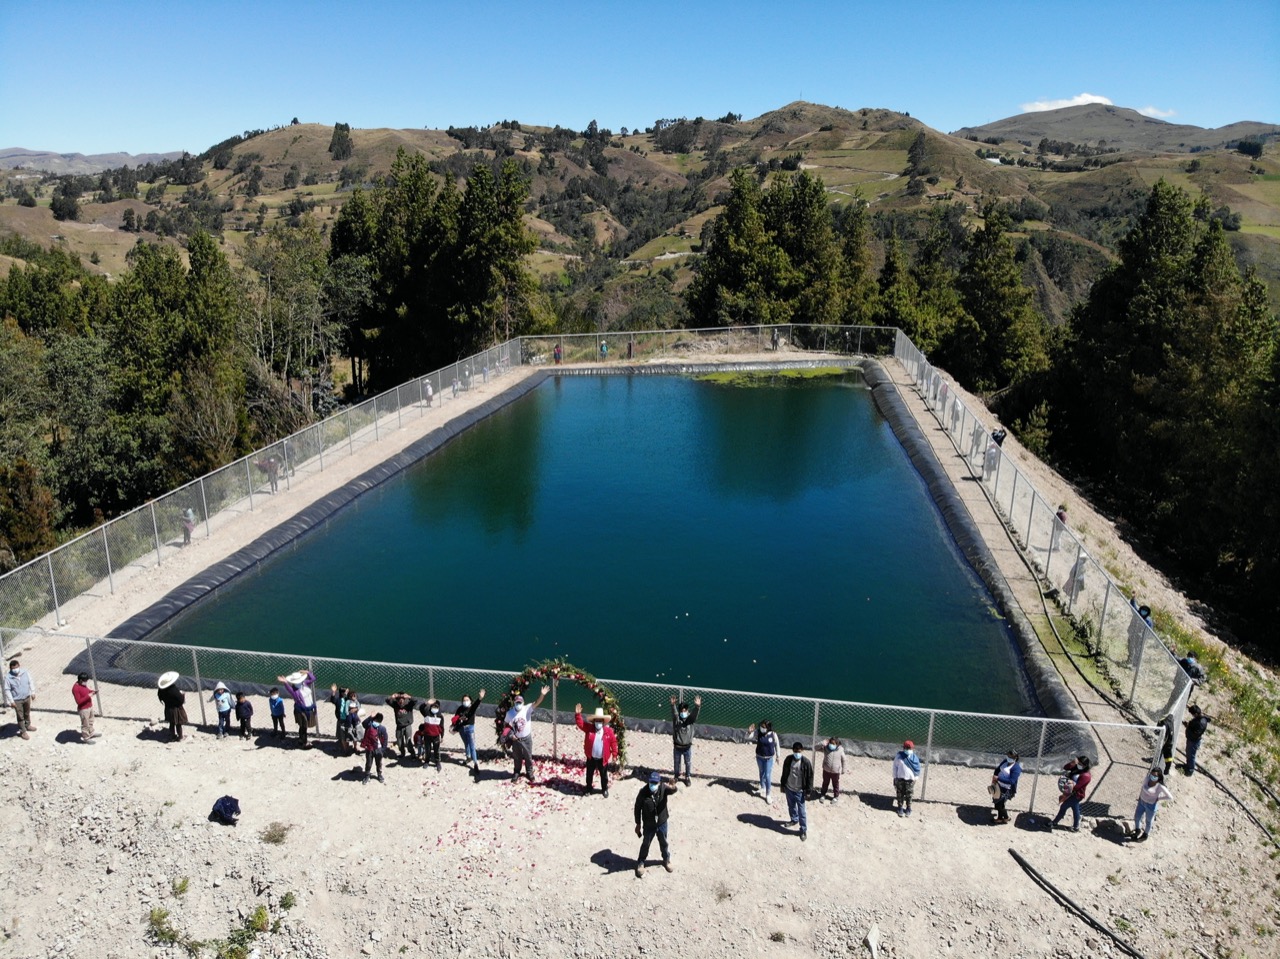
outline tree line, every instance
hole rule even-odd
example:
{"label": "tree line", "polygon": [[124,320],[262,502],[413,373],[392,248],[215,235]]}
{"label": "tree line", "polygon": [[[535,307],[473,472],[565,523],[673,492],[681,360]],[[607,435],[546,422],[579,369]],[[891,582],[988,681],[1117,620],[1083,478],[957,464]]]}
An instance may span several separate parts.
{"label": "tree line", "polygon": [[[898,327],[964,386],[985,395],[1030,449],[1053,462],[1120,518],[1140,544],[1189,581],[1188,591],[1219,602],[1236,624],[1275,655],[1280,646],[1259,628],[1280,612],[1280,333],[1262,281],[1236,263],[1221,222],[1205,200],[1193,201],[1184,191],[1160,180],[1151,190],[1111,263],[1058,327],[1048,324],[1024,275],[1028,256],[1053,269],[1054,241],[1011,241],[1009,209],[989,201],[972,227],[957,204],[936,205],[913,237],[893,215],[869,219],[861,202],[833,211],[820,181],[805,172],[775,176],[766,191],[756,178],[738,169],[723,212],[704,228],[702,256],[685,297],[693,324],[866,323]],[[868,242],[879,232],[883,239],[878,272]]]}
{"label": "tree line", "polygon": [[241,268],[232,267],[213,236],[197,228],[186,240],[185,249],[140,240],[128,254],[128,268],[114,283],[87,271],[76,257],[13,238],[0,242],[0,252],[24,259],[0,281],[0,572],[38,555],[77,531],[124,511],[296,429],[335,408],[343,396],[336,357],[352,358],[353,394],[384,388],[547,322],[548,310],[523,262],[535,246],[521,219],[527,186],[514,166],[476,168],[463,185],[430,176],[424,156],[401,154],[387,177],[370,191],[356,189],[327,239],[307,215],[294,227],[282,222],[247,241]]}

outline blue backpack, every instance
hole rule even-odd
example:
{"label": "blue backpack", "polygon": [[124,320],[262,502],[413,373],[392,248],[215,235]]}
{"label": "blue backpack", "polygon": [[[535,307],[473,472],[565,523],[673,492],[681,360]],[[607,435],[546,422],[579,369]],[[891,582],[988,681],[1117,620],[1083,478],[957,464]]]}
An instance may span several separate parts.
{"label": "blue backpack", "polygon": [[214,804],[209,817],[210,821],[219,822],[226,825],[236,825],[241,813],[239,801],[234,797],[227,795],[218,799]]}

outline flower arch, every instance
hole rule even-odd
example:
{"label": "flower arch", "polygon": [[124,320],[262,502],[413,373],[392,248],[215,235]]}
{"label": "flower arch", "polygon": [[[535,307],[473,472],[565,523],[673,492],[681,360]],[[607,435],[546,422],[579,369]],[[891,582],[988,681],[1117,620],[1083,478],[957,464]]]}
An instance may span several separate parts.
{"label": "flower arch", "polygon": [[541,683],[555,685],[561,679],[580,684],[595,696],[599,704],[610,718],[610,724],[617,738],[620,765],[626,765],[625,726],[617,699],[611,691],[591,674],[562,659],[552,659],[530,666],[513,678],[506,692],[496,705],[495,732],[500,743],[505,729],[505,717],[516,695],[524,695],[530,686]]}

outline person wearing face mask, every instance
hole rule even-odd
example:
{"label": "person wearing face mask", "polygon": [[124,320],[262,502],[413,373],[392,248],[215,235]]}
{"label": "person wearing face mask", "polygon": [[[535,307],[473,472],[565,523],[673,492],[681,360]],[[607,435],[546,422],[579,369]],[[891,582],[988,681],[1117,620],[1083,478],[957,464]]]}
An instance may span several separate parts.
{"label": "person wearing face mask", "polygon": [[4,684],[5,704],[13,706],[20,737],[25,740],[30,738],[29,733],[37,731],[31,724],[31,707],[34,701],[36,689],[34,681],[27,670],[21,667],[18,659],[12,659],[9,664],[9,671],[6,675]]}
{"label": "person wearing face mask", "polygon": [[679,780],[682,759],[685,768],[684,781],[687,786],[691,784],[691,754],[694,735],[694,724],[697,722],[702,701],[700,696],[695,696],[692,710],[687,703],[677,703],[676,696],[670,698],[672,713],[674,780]]}
{"label": "person wearing face mask", "polygon": [[416,703],[405,691],[398,691],[386,700],[386,705],[392,709],[395,722],[397,751],[401,760],[413,756],[415,752],[412,741],[413,735],[413,716]]}
{"label": "person wearing face mask", "polygon": [[755,744],[755,752],[758,770],[760,792],[767,804],[772,804],[771,787],[772,770],[775,759],[780,749],[780,743],[770,720],[761,720],[759,726],[752,724],[747,729],[748,735]]}
{"label": "person wearing face mask", "polygon": [[474,700],[469,695],[465,695],[457,708],[451,721],[451,728],[461,736],[464,746],[464,761],[471,765],[471,772],[475,781],[479,781],[478,756],[475,745],[475,715],[481,701],[485,698],[486,690],[482,688]]}
{"label": "person wearing face mask", "polygon": [[438,700],[432,700],[419,707],[424,719],[420,727],[422,750],[422,760],[429,765],[434,764],[438,773],[441,769],[440,749],[444,731],[444,721]]}
{"label": "person wearing face mask", "polygon": [[805,754],[802,742],[795,742],[790,753],[783,762],[781,778],[787,801],[791,824],[799,826],[800,840],[805,841],[807,837],[807,797],[813,786],[813,765]]}
{"label": "person wearing face mask", "polygon": [[590,722],[585,721],[582,712],[582,706],[579,702],[575,707],[575,722],[578,728],[584,732],[584,751],[586,759],[586,775],[585,788],[587,793],[592,793],[595,773],[599,770],[603,797],[609,796],[608,763],[618,760],[619,754],[616,734],[611,724],[611,719],[601,707],[596,708]]}
{"label": "person wearing face mask", "polygon": [[992,783],[994,789],[992,795],[996,816],[993,824],[1006,824],[1011,821],[1005,804],[1016,796],[1017,785],[1022,772],[1019,754],[1011,749],[993,772]]}
{"label": "person wearing face mask", "polygon": [[677,786],[673,783],[664,782],[659,772],[652,771],[646,784],[641,787],[634,805],[635,833],[642,841],[634,873],[638,878],[644,876],[646,860],[653,838],[657,835],[664,869],[668,872],[673,872],[668,841],[668,797],[677,792]]}
{"label": "person wearing face mask", "polygon": [[[1145,841],[1150,835],[1158,805],[1163,800],[1172,799],[1172,793],[1164,783],[1164,775],[1159,768],[1152,768],[1148,774],[1140,791],[1134,816],[1134,831],[1130,834],[1126,831],[1127,835],[1135,841]],[[1145,817],[1145,826],[1142,824]]]}
{"label": "person wearing face mask", "polygon": [[523,768],[529,784],[534,782],[533,757],[533,739],[532,714],[550,692],[550,686],[543,685],[536,700],[527,704],[522,694],[518,694],[513,698],[511,707],[506,712],[504,718],[504,728],[510,731],[510,740],[515,763],[512,779],[513,783],[518,779]]}
{"label": "person wearing face mask", "polygon": [[914,742],[908,739],[895,756],[892,767],[892,772],[896,795],[895,804],[899,817],[911,817],[911,804],[915,781],[921,770],[921,763],[914,750]]}
{"label": "person wearing face mask", "polygon": [[823,780],[819,800],[826,798],[828,788],[833,787],[832,803],[838,803],[840,795],[840,781],[845,765],[845,755],[840,738],[832,737],[825,744],[823,752]]}

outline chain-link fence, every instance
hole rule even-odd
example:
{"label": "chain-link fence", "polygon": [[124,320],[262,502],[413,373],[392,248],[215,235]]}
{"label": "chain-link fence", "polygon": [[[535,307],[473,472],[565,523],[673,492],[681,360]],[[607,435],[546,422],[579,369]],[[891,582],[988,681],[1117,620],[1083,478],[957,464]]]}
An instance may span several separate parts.
{"label": "chain-link fence", "polygon": [[[1042,813],[1057,806],[1057,773],[1068,760],[1084,754],[1093,762],[1093,786],[1085,812],[1094,816],[1128,815],[1145,771],[1158,761],[1165,731],[1160,727],[970,713],[629,681],[600,679],[621,706],[628,768],[668,770],[672,767],[672,700],[697,706],[693,774],[745,787],[758,777],[748,726],[769,720],[786,750],[799,741],[820,770],[822,743],[837,736],[850,766],[844,790],[890,794],[889,764],[905,740],[913,740],[922,765],[917,797],[961,805],[983,805],[992,770],[1010,749],[1019,752],[1026,777],[1011,808]],[[268,726],[264,697],[283,675],[309,669],[315,676],[321,736],[336,736],[336,713],[328,708],[330,686],[353,689],[364,704],[381,706],[392,693],[404,690],[420,702],[437,698],[449,714],[465,694],[488,693],[478,712],[477,743],[490,759],[501,761],[494,708],[516,679],[512,673],[460,667],[364,662],[330,658],[0,630],[6,658],[37,637],[48,652],[35,668],[42,682],[42,702],[50,700],[51,671],[89,674],[98,692],[100,715],[158,721],[161,710],[155,686],[161,672],[180,672],[190,722],[208,726],[214,718],[209,697],[218,681],[256,701],[255,725]],[[599,702],[595,692],[568,678],[557,678],[535,717],[538,756],[569,761],[582,758],[581,739],[572,719],[575,703],[590,713]],[[447,750],[458,754],[462,744],[450,736]]]}
{"label": "chain-link fence", "polygon": [[1010,456],[1005,455],[1000,442],[965,405],[909,339],[899,331],[894,355],[914,381],[925,403],[948,434],[973,475],[982,482],[1002,519],[1018,538],[1026,559],[1051,587],[1063,611],[1072,618],[1093,648],[1120,698],[1143,719],[1155,723],[1169,715],[1179,724],[1192,681],[1141,614],[1132,598],[1127,596],[1060,517],[1058,508],[1046,501]]}
{"label": "chain-link fence", "polygon": [[295,482],[381,439],[384,434],[403,425],[406,417],[420,417],[479,385],[509,373],[519,360],[519,341],[509,341],[347,408],[317,423],[193,481],[115,519],[0,577],[0,626],[20,628],[48,619],[61,626],[79,602],[114,593],[126,571],[161,565],[194,538],[210,538],[224,522],[242,512],[252,511],[263,497],[290,490]]}

